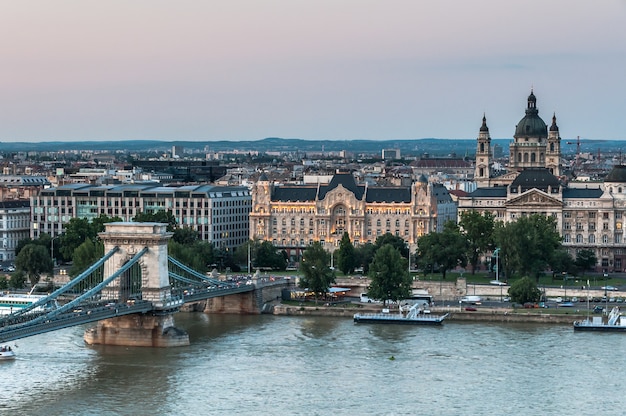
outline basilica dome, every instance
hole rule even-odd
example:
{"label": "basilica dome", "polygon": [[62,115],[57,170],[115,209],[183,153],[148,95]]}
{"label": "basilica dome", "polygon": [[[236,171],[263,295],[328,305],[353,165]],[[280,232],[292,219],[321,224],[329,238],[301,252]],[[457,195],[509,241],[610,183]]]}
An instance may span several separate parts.
{"label": "basilica dome", "polygon": [[539,117],[536,105],[536,98],[532,90],[530,95],[528,98],[528,104],[525,115],[516,126],[515,138],[547,138],[548,135],[546,123]]}

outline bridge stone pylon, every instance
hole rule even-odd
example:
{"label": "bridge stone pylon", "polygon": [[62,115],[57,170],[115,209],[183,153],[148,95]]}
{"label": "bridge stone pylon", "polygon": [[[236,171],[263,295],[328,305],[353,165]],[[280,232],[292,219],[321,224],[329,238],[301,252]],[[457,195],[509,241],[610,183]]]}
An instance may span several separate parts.
{"label": "bridge stone pylon", "polygon": [[[141,269],[141,296],[143,300],[160,303],[165,302],[171,298],[170,286],[168,272],[168,256],[167,243],[174,233],[166,231],[167,224],[149,222],[143,223],[119,222],[105,224],[105,232],[99,234],[104,244],[104,250],[106,254],[115,247],[119,247],[117,251],[104,265],[104,276],[107,277],[112,275],[129,261],[145,247],[149,250],[139,259],[138,264]],[[127,286],[128,282],[123,276],[110,283],[103,292],[103,297],[125,301],[133,295]]]}
{"label": "bridge stone pylon", "polygon": [[[132,346],[165,347],[189,345],[189,337],[187,333],[175,327],[173,314],[183,302],[179,299],[173,299],[169,282],[167,242],[174,235],[166,230],[167,224],[153,223],[114,222],[105,224],[105,231],[99,234],[104,244],[105,254],[115,247],[119,249],[104,263],[104,274],[105,278],[113,275],[145,247],[147,250],[138,261],[141,278],[140,296],[142,301],[152,302],[154,306],[154,313],[126,315],[99,321],[96,327],[88,329],[84,335],[84,340],[89,344],[98,344]],[[103,299],[115,299],[117,303],[116,308],[123,308],[126,302],[136,295],[130,288],[129,270],[110,283],[102,292]]]}

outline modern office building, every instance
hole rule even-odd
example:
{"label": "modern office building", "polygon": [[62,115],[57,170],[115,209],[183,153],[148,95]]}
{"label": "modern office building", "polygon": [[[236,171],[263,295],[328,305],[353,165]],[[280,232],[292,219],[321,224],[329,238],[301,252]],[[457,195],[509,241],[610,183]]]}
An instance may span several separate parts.
{"label": "modern office building", "polygon": [[175,187],[165,187],[155,183],[108,186],[99,186],[83,184],[71,184],[48,189],[31,198],[31,238],[38,238],[43,232],[55,237],[63,232],[63,227],[72,218],[86,218],[90,220],[103,214],[112,217],[119,217],[126,221],[130,221],[139,213],[154,213],[162,210],[172,212],[179,226],[192,228],[198,232],[202,240],[209,241],[216,247],[233,250],[249,239],[249,215],[251,208],[251,195],[247,187],[223,187],[208,185],[194,185]]}

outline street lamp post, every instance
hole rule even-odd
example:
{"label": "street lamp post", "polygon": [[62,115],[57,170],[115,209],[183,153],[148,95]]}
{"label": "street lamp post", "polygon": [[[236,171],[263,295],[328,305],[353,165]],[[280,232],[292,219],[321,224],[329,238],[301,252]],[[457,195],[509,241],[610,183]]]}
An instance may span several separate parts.
{"label": "street lamp post", "polygon": [[51,238],[51,258],[53,262],[53,267],[56,267],[56,262],[54,250],[54,240],[60,237],[62,235],[58,235],[56,236]]}

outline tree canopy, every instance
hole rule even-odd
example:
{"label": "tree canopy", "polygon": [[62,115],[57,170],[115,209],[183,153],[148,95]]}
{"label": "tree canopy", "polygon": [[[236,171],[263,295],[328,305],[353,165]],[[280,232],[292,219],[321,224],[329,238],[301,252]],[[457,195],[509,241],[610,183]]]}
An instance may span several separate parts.
{"label": "tree canopy", "polygon": [[72,266],[69,271],[69,274],[72,278],[77,276],[88,268],[94,263],[104,256],[104,244],[99,240],[95,242],[91,239],[87,239],[79,246],[78,246],[74,252]]}
{"label": "tree canopy", "polygon": [[493,237],[495,222],[493,214],[486,212],[481,215],[478,211],[472,210],[461,213],[459,224],[461,230],[467,239],[468,245],[468,261],[472,269],[472,274],[474,274],[481,256],[489,250],[493,250],[494,241]]}
{"label": "tree canopy", "polygon": [[468,241],[454,222],[448,221],[444,226],[444,230],[440,233],[432,232],[423,236],[418,239],[418,261],[426,270],[438,268],[442,273],[443,280],[445,279],[447,271],[453,269],[458,266],[464,267],[467,263]]}
{"label": "tree canopy", "polygon": [[41,274],[45,273],[52,274],[53,270],[53,263],[48,251],[45,247],[37,244],[29,244],[24,246],[15,260],[16,272],[21,273],[19,272],[25,273],[33,286],[39,282]]}
{"label": "tree canopy", "polygon": [[345,274],[353,273],[356,266],[355,249],[351,241],[347,232],[344,232],[340,244],[339,248],[336,253],[337,263],[338,268]]}
{"label": "tree canopy", "polygon": [[597,258],[593,250],[586,249],[580,250],[576,253],[576,258],[574,263],[582,272],[584,277],[585,271],[592,269],[597,263]]}
{"label": "tree canopy", "polygon": [[388,232],[376,238],[374,245],[375,251],[376,251],[386,244],[390,244],[397,249],[402,257],[408,258],[409,250],[406,242],[403,238],[399,237]]}
{"label": "tree canopy", "polygon": [[518,303],[523,304],[529,302],[535,303],[539,301],[541,297],[541,293],[537,286],[535,281],[528,277],[524,277],[516,280],[512,283],[508,291],[509,297],[510,295],[512,301]]}
{"label": "tree canopy", "polygon": [[275,246],[269,241],[263,241],[258,248],[256,255],[254,259],[254,266],[258,268],[268,268],[278,270],[285,270],[287,265],[286,259],[283,254],[279,252]]}
{"label": "tree canopy", "polygon": [[556,227],[556,221],[554,217],[537,214],[523,216],[513,222],[496,224],[495,237],[496,244],[500,249],[500,263],[505,271],[507,278],[516,272],[523,276],[531,276],[538,279],[542,272],[549,266],[554,254],[561,246],[561,238]]}
{"label": "tree canopy", "polygon": [[161,210],[153,213],[149,212],[142,212],[137,214],[133,219],[134,222],[155,222],[168,224],[167,227],[167,231],[173,232],[177,227],[177,222],[175,217],[171,211]]}
{"label": "tree canopy", "polygon": [[304,275],[299,281],[299,287],[312,291],[315,295],[316,303],[319,297],[323,297],[331,286],[335,281],[335,275],[329,266],[329,262],[330,258],[329,253],[325,251],[322,245],[318,242],[315,242],[304,251],[302,261],[300,266],[300,270]]}
{"label": "tree canopy", "polygon": [[399,251],[391,244],[386,244],[377,250],[369,269],[369,274],[371,281],[368,290],[368,296],[375,299],[381,299],[385,305],[388,301],[396,301],[408,298],[411,293],[411,279],[408,270],[408,264],[406,259],[402,257]]}
{"label": "tree canopy", "polygon": [[59,244],[55,246],[55,250],[59,246],[59,253],[65,262],[73,260],[74,252],[82,243],[89,239],[94,243],[99,239],[98,233],[105,231],[105,223],[122,221],[121,217],[109,217],[106,215],[102,214],[91,221],[85,218],[71,218],[68,223],[64,226],[64,233],[59,236]]}

